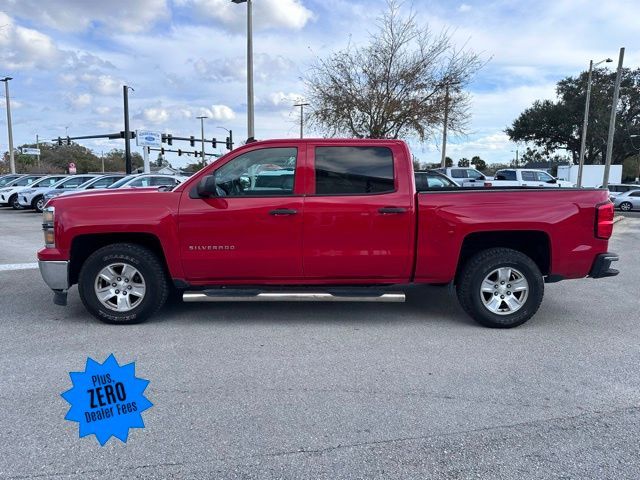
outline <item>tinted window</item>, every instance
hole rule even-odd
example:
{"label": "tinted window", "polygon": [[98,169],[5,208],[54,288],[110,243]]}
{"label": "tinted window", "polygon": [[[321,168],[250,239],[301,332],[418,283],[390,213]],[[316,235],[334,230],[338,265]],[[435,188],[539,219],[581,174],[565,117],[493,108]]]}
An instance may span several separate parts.
{"label": "tinted window", "polygon": [[216,170],[216,182],[221,195],[228,196],[281,196],[293,194],[297,154],[297,148],[266,148],[248,152],[237,157]]}
{"label": "tinted window", "polygon": [[485,178],[484,175],[477,171],[472,169],[466,171],[467,173],[468,178],[474,179],[477,180],[483,179]]}
{"label": "tinted window", "polygon": [[108,177],[104,178],[101,178],[95,181],[91,184],[85,187],[88,189],[94,189],[105,188],[111,185],[115,182],[121,179],[121,177]]}
{"label": "tinted window", "polygon": [[495,179],[498,180],[504,180],[515,181],[516,179],[516,172],[511,170],[504,170],[496,172]]}
{"label": "tinted window", "polygon": [[640,197],[640,191],[634,191],[629,194],[629,196],[634,197]]}
{"label": "tinted window", "polygon": [[394,191],[394,171],[393,156],[391,150],[385,147],[317,147],[315,151],[315,158],[316,194],[372,194]]}
{"label": "tinted window", "polygon": [[176,180],[170,177],[152,177],[151,180],[151,186],[172,186],[172,187],[176,185]]}
{"label": "tinted window", "polygon": [[91,177],[73,177],[59,184],[56,188],[61,189],[72,189],[77,187],[91,179]]}
{"label": "tinted window", "polygon": [[467,175],[466,170],[462,169],[451,169],[451,177],[456,178],[467,178]]}
{"label": "tinted window", "polygon": [[547,182],[554,180],[552,179],[554,178],[550,175],[544,172],[536,172],[537,177],[538,181]]}
{"label": "tinted window", "polygon": [[9,186],[21,187],[22,186],[27,186],[36,181],[39,177],[25,177],[17,180]]}
{"label": "tinted window", "polygon": [[537,180],[535,172],[527,171],[523,171],[521,172],[522,180],[525,181],[535,181]]}
{"label": "tinted window", "polygon": [[65,177],[48,177],[50,178],[45,178],[38,180],[31,185],[34,187],[49,187],[61,180],[61,179]]}

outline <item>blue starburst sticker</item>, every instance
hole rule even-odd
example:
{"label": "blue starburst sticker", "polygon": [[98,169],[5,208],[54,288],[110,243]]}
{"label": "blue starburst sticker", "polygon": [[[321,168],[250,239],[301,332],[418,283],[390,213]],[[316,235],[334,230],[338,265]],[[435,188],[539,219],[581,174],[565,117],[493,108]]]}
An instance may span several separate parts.
{"label": "blue starburst sticker", "polygon": [[112,353],[102,365],[91,358],[87,358],[85,372],[69,372],[73,387],[61,395],[71,406],[64,419],[79,422],[79,438],[94,434],[102,447],[113,435],[126,443],[130,428],[145,428],[141,413],[153,405],[143,394],[150,381],[135,377],[135,362],[120,366]]}

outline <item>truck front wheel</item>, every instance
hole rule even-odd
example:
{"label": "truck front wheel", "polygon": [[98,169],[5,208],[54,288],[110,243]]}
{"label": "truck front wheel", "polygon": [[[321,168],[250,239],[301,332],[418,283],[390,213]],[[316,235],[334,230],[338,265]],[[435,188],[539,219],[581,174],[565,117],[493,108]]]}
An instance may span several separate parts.
{"label": "truck front wheel", "polygon": [[464,310],[480,324],[493,328],[511,328],[523,324],[535,314],[541,303],[544,292],[544,284],[543,277],[536,263],[529,257],[518,251],[506,248],[495,248],[482,251],[471,258],[463,267],[458,280],[457,289],[458,298]]}
{"label": "truck front wheel", "polygon": [[84,263],[79,274],[78,287],[81,299],[88,311],[101,321],[117,324],[130,324],[142,322],[159,310],[165,302],[168,294],[169,288],[165,272],[162,263],[151,250],[135,244],[119,243],[106,246],[93,253]]}

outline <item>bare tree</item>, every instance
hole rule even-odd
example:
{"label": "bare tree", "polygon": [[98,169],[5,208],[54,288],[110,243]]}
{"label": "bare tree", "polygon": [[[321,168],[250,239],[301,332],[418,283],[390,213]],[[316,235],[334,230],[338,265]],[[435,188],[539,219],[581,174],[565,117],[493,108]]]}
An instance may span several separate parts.
{"label": "bare tree", "polygon": [[402,4],[396,0],[387,0],[388,10],[378,19],[376,31],[371,34],[368,45],[359,47],[352,46],[332,54],[326,59],[316,59],[305,79],[308,99],[313,107],[307,117],[312,126],[330,136],[343,135],[365,138],[396,138],[415,135],[422,141],[431,134],[436,126],[442,125],[446,101],[445,90],[449,85],[448,126],[453,132],[463,133],[468,117],[469,96],[462,90],[484,64],[479,55],[465,48],[456,48],[447,30],[435,35],[427,26],[419,26],[414,12],[404,17],[400,11]]}

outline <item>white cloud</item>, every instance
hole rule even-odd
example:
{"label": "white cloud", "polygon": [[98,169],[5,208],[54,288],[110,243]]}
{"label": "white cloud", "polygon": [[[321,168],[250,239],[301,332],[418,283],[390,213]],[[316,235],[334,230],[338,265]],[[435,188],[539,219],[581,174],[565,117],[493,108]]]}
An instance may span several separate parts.
{"label": "white cloud", "polygon": [[108,74],[83,74],[78,78],[79,82],[84,84],[95,93],[100,95],[111,96],[119,95],[122,91],[123,81]]}
{"label": "white cloud", "polygon": [[91,94],[87,93],[80,93],[82,94],[72,95],[69,98],[69,103],[72,108],[77,110],[87,108],[92,102],[93,98]]}
{"label": "white cloud", "polygon": [[165,108],[148,108],[143,110],[143,118],[149,122],[156,124],[160,124],[164,123],[168,121],[170,117],[169,111]]}
{"label": "white cloud", "polygon": [[273,106],[280,107],[282,106],[291,107],[303,98],[302,94],[294,93],[274,92],[269,95],[269,100]]}
{"label": "white cloud", "polygon": [[[282,28],[294,30],[301,30],[313,17],[312,11],[305,7],[301,0],[262,0],[253,3],[254,23],[256,28]],[[246,24],[246,4],[237,5],[227,0],[175,0],[175,4],[189,10],[194,17],[207,17],[215,20],[224,26],[236,30],[241,30]]]}
{"label": "white cloud", "polygon": [[458,11],[462,13],[468,12],[472,10],[472,7],[469,5],[465,3],[463,3],[458,7]]}
{"label": "white cloud", "polygon": [[22,18],[63,31],[74,32],[84,31],[94,26],[103,26],[110,30],[133,32],[145,30],[156,22],[169,16],[169,9],[166,0],[110,0],[106,1],[52,0],[0,0],[0,9],[11,11],[14,16]]}
{"label": "white cloud", "polygon": [[[199,58],[193,62],[194,71],[204,79],[220,82],[237,81],[245,80],[247,76],[246,62],[246,58],[239,56],[234,56],[221,59],[208,60],[203,58]],[[258,82],[265,82],[278,79],[288,75],[295,69],[295,63],[291,60],[281,55],[272,55],[265,53],[256,53],[254,56],[254,80]]]}
{"label": "white cloud", "polygon": [[14,69],[15,70],[55,66],[61,57],[61,52],[50,37],[36,30],[22,27],[14,24],[13,19],[3,12],[0,12],[0,47],[0,62],[2,62],[4,68]]}

